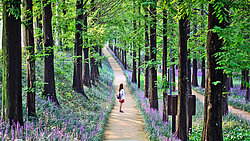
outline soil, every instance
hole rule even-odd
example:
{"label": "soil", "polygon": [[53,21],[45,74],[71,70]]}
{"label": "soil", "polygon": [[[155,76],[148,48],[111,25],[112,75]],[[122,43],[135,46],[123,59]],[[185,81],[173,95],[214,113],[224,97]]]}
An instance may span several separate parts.
{"label": "soil", "polygon": [[145,125],[144,124],[141,117],[132,94],[130,89],[128,86],[126,78],[121,68],[114,58],[111,55],[106,48],[105,49],[104,47],[103,52],[105,56],[109,57],[108,60],[113,70],[115,75],[115,80],[114,78],[113,84],[116,94],[118,93],[118,87],[120,83],[123,83],[125,92],[125,102],[122,107],[123,112],[125,113],[119,113],[120,108],[120,104],[117,99],[111,112],[106,125],[104,135],[104,140],[131,140],[144,141],[148,140],[144,130]]}

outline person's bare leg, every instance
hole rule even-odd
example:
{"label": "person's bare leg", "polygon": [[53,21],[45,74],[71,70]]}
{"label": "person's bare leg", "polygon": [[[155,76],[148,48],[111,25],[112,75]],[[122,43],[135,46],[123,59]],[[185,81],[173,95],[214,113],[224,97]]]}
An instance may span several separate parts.
{"label": "person's bare leg", "polygon": [[120,103],[120,108],[120,112],[124,112],[121,110],[122,108],[122,103]]}

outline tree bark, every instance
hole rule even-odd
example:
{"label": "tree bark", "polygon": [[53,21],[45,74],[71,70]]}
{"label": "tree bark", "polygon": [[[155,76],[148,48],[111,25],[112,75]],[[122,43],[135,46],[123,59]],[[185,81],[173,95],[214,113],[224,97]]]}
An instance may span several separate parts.
{"label": "tree bark", "polygon": [[[98,53],[100,57],[103,56],[102,51],[102,47],[100,47],[102,46],[98,47]],[[99,60],[98,63],[98,65],[101,69],[102,67],[102,60]],[[99,74],[99,69],[98,71],[98,76]]]}
{"label": "tree bark", "polygon": [[241,86],[240,90],[241,89],[242,90],[246,88],[245,82],[246,80],[246,70],[245,69],[241,71],[242,73]]}
{"label": "tree bark", "polygon": [[[246,103],[250,102],[249,101],[250,94],[249,87],[250,86],[246,86]],[[249,84],[249,70],[246,70],[245,73],[246,83]]]}
{"label": "tree bark", "polygon": [[188,117],[188,111],[187,104],[188,100],[187,89],[187,38],[188,22],[187,15],[185,15],[184,18],[180,19],[179,22],[179,43],[178,62],[178,99],[177,122],[177,126],[175,135],[180,139],[186,141],[188,140],[188,123],[187,125]]}
{"label": "tree bark", "polygon": [[3,45],[2,43],[3,51],[3,78],[2,83],[3,81],[2,94],[2,108],[1,119],[7,122],[9,121],[12,126],[14,120],[15,123],[20,123],[20,125],[23,125],[23,121],[22,98],[22,80],[21,65],[22,67],[21,60],[21,15],[13,15],[9,9],[11,8],[17,10],[15,11],[20,11],[20,5],[21,1],[19,0],[14,1],[3,1],[3,36],[2,34],[3,40]]}
{"label": "tree bark", "polygon": [[[197,60],[194,55],[193,62],[193,69],[192,82],[192,86],[197,87],[198,87],[197,72]],[[197,32],[197,25],[194,21],[194,37],[198,37],[196,36]],[[196,54],[195,50],[194,53],[195,54]],[[197,14],[196,11],[195,14]]]}
{"label": "tree bark", "polygon": [[25,15],[24,20],[24,22],[25,20],[23,37],[24,41],[24,45],[26,49],[27,53],[27,107],[28,115],[30,118],[30,116],[34,117],[36,116],[35,99],[35,53],[34,42],[33,23],[33,8],[32,0],[24,0]]}
{"label": "tree bark", "polygon": [[[204,115],[204,120],[203,127],[202,136],[201,140],[204,141],[221,141],[223,140],[222,123],[222,106],[223,74],[223,70],[219,69],[216,68],[220,66],[216,63],[219,61],[215,54],[222,51],[223,41],[223,40],[218,38],[220,37],[215,33],[210,30],[217,26],[223,28],[224,28],[226,24],[224,23],[227,21],[223,20],[224,21],[220,23],[218,17],[214,8],[217,3],[220,3],[216,0],[213,4],[209,4],[208,26],[207,41],[207,72],[206,89],[205,94]],[[226,10],[221,11],[226,14],[228,14]]]}
{"label": "tree bark", "polygon": [[148,17],[148,11],[146,7],[144,7],[145,17],[145,49],[144,47],[145,57],[144,55],[145,62],[146,68],[145,66],[144,81],[144,94],[147,99],[149,96],[149,67],[146,63],[149,61],[149,49],[148,51],[149,43],[148,27],[148,21],[147,23]]}
{"label": "tree bark", "polygon": [[[141,81],[140,83],[141,79],[140,81],[141,69],[141,67],[140,69],[141,65],[141,48],[139,44],[138,51],[138,88],[140,88],[141,83],[140,85]],[[139,29],[141,27],[141,23],[139,20]],[[140,13],[140,7],[138,8],[139,10],[139,15]],[[139,34],[139,36],[140,36],[140,35]]]}
{"label": "tree bark", "polygon": [[[186,72],[187,70],[187,76],[188,80],[187,81],[187,91],[188,95],[192,95],[191,79],[191,64],[190,53],[190,49],[188,49],[187,58],[187,67],[186,65],[187,69]],[[187,20],[187,25],[188,23],[187,28],[187,41],[190,37],[190,22],[191,21]]]}
{"label": "tree bark", "polygon": [[202,74],[201,87],[201,88],[205,88],[205,79],[206,81],[205,72],[205,57],[203,57],[202,60],[202,69],[201,67]]}
{"label": "tree bark", "polygon": [[46,97],[46,99],[50,99],[53,103],[54,101],[56,105],[60,107],[60,105],[57,99],[56,95],[55,86],[54,67],[54,62],[53,43],[52,28],[51,21],[52,17],[51,2],[48,0],[43,0],[43,12],[42,16],[43,20],[43,26],[44,44],[44,53],[43,74],[44,78],[43,79],[44,83],[43,87],[43,91],[42,95]]}
{"label": "tree bark", "polygon": [[[190,95],[192,95],[191,78],[191,60],[189,57],[187,60],[187,79],[188,77],[187,84],[187,93]],[[190,55],[190,49],[188,52],[188,55]]]}
{"label": "tree bark", "polygon": [[125,62],[124,67],[126,70],[127,68],[127,51],[125,49],[125,57],[124,55],[125,58],[124,64]]}
{"label": "tree bark", "polygon": [[76,24],[75,39],[74,56],[74,65],[73,82],[73,86],[72,86],[75,91],[79,93],[84,94],[83,88],[82,71],[82,46],[83,44],[82,35],[81,35],[83,31],[82,29],[83,21],[83,12],[82,14],[83,8],[83,0],[77,0],[76,5],[76,21],[75,19]]}
{"label": "tree bark", "polygon": [[233,88],[233,76],[230,76],[230,87]]}
{"label": "tree bark", "polygon": [[92,83],[96,83],[94,82],[98,81],[99,75],[99,71],[98,64],[94,58],[93,55],[94,57],[97,52],[98,54],[98,48],[96,44],[95,46],[93,46],[92,54],[91,61],[91,77]]}
{"label": "tree bark", "polygon": [[[84,40],[85,38],[85,42],[84,46],[85,45],[83,50],[84,52],[84,68],[83,81],[85,86],[90,87],[91,87],[90,71],[89,60],[89,50],[88,39],[88,35],[85,35]],[[84,24],[83,31],[84,29],[85,34],[87,34],[88,30],[87,32],[88,21],[87,23],[88,13],[85,13],[83,18]],[[86,9],[85,10],[86,12]]]}
{"label": "tree bark", "polygon": [[157,82],[156,84],[157,78],[157,65],[155,65],[156,61],[156,54],[157,50],[156,41],[156,21],[157,23],[156,16],[156,12],[157,0],[153,0],[151,5],[150,6],[150,14],[152,21],[151,19],[150,28],[150,60],[153,65],[151,63],[150,68],[150,75],[149,92],[150,108],[152,108],[158,110],[158,101],[157,86]]}
{"label": "tree bark", "polygon": [[[205,88],[206,79],[205,74],[205,66],[206,68],[205,63],[205,57],[202,57],[202,63],[201,68],[202,66],[201,70],[202,72],[201,87],[201,88]],[[204,9],[204,5],[202,3],[201,8],[202,9]],[[204,24],[201,24],[202,29],[204,29]],[[201,11],[201,16],[205,15],[203,14],[205,13]],[[206,46],[204,44],[206,43],[202,44],[202,46]]]}
{"label": "tree bark", "polygon": [[[36,34],[39,34],[37,35],[41,34],[43,29],[42,28],[42,15],[38,15],[40,16],[37,16],[36,21],[36,25],[39,30],[38,31]],[[41,52],[43,47],[42,46],[42,36],[38,36],[37,38],[36,36],[36,49],[39,51],[37,52]]]}
{"label": "tree bark", "polygon": [[[92,83],[96,83],[94,82],[98,81],[99,76],[99,72],[98,63],[94,57],[96,53],[97,55],[98,53],[98,45],[96,42],[96,44],[92,46],[92,55],[90,60],[91,62],[91,77]],[[96,9],[95,0],[91,0],[91,10],[90,10],[92,14],[95,13]],[[116,56],[120,59],[120,50],[121,49],[117,48],[117,52]],[[96,22],[96,18],[94,17],[92,21],[92,25]],[[93,40],[92,39],[91,44],[93,44]]]}
{"label": "tree bark", "polygon": [[222,115],[225,116],[228,114],[228,97],[230,90],[230,83],[229,79],[225,73],[223,76],[223,86],[222,101]]}
{"label": "tree bark", "polygon": [[166,110],[167,106],[168,98],[166,82],[167,74],[167,55],[168,57],[167,50],[167,10],[163,8],[163,52],[162,65],[163,67],[162,72],[163,88],[163,121],[167,121],[167,108]]}
{"label": "tree bark", "polygon": [[[134,17],[133,24],[134,32],[133,43],[133,47],[132,51],[133,53],[133,59],[131,60],[133,60],[132,75],[132,83],[136,83],[137,82],[136,75],[136,44],[135,40],[136,28],[136,21]],[[135,16],[136,5],[135,4],[135,0],[133,0],[134,4],[133,2],[134,8],[134,10],[133,11]]]}
{"label": "tree bark", "polygon": [[[173,82],[172,86],[172,90],[175,91],[176,91],[175,80],[175,65],[172,65],[172,82]],[[174,58],[172,58],[172,62],[174,62]]]}
{"label": "tree bark", "polygon": [[198,87],[197,74],[197,59],[193,59],[193,69],[192,82],[192,86],[197,87]]}

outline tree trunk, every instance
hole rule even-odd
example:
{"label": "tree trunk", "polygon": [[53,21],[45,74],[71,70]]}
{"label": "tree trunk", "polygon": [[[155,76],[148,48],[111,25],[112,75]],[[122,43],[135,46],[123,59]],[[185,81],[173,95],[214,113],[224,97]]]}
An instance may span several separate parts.
{"label": "tree trunk", "polygon": [[127,69],[127,56],[126,58],[127,54],[127,51],[125,49],[125,52],[124,61],[125,59],[124,64],[124,68]]}
{"label": "tree trunk", "polygon": [[229,79],[225,73],[223,76],[223,86],[222,101],[222,115],[225,116],[228,114],[228,97],[230,90],[230,84]]}
{"label": "tree trunk", "polygon": [[1,119],[7,122],[9,120],[11,125],[13,124],[12,121],[20,123],[20,125],[23,125],[23,121],[22,98],[22,77],[21,68],[22,64],[21,53],[21,15],[14,15],[10,10],[11,8],[20,11],[20,6],[21,0],[17,0],[15,1],[3,1],[3,36],[2,34],[3,40],[3,45],[2,43],[3,51],[3,66],[2,95],[2,110]]}
{"label": "tree trunk", "polygon": [[187,15],[185,15],[184,18],[180,19],[179,22],[179,43],[178,62],[178,99],[177,122],[177,126],[175,135],[180,139],[184,141],[187,141],[188,139],[188,123],[187,125],[188,114],[187,101],[188,103],[187,86],[187,34],[188,22]]}
{"label": "tree trunk", "polygon": [[144,81],[144,94],[147,99],[149,96],[149,66],[147,65],[146,64],[149,60],[149,49],[148,51],[149,43],[148,27],[147,19],[148,21],[148,11],[146,7],[144,7],[145,17],[145,46],[144,50],[145,54],[145,63],[146,67],[145,66]]}
{"label": "tree trunk", "polygon": [[76,21],[75,19],[76,24],[75,39],[74,56],[74,65],[73,82],[73,89],[77,92],[83,94],[84,94],[83,88],[82,71],[82,48],[83,42],[82,37],[81,35],[83,31],[82,29],[83,13],[82,14],[83,8],[83,0],[77,0],[76,5]]}
{"label": "tree trunk", "polygon": [[[99,57],[103,56],[102,51],[102,47],[99,47],[98,50],[98,54],[101,56]],[[102,61],[100,59],[98,62],[98,67],[99,65],[101,69],[102,67]],[[99,75],[99,70],[98,73]]]}
{"label": "tree trunk", "polygon": [[[205,88],[206,79],[205,74],[205,66],[206,68],[205,63],[205,57],[202,57],[202,63],[201,68],[202,66],[201,70],[202,72],[201,87],[201,88]],[[202,3],[201,5],[201,9],[204,9],[204,5]],[[205,15],[204,14],[203,10],[202,12],[201,10],[201,16]],[[201,24],[201,28],[204,29],[204,24]],[[205,42],[204,45],[202,42],[202,47],[205,46]]]}
{"label": "tree trunk", "polygon": [[43,91],[42,95],[46,97],[46,99],[50,99],[51,101],[56,103],[56,105],[60,107],[60,105],[57,99],[56,95],[55,86],[54,67],[54,62],[53,43],[52,28],[51,21],[52,17],[51,2],[47,0],[43,0],[43,22],[43,26],[44,44],[44,51],[43,76],[44,76],[43,80],[44,82]]}
{"label": "tree trunk", "polygon": [[163,54],[162,63],[163,67],[162,72],[163,88],[162,87],[163,91],[163,121],[167,121],[167,108],[166,110],[168,100],[166,99],[168,98],[166,81],[167,75],[167,55],[168,57],[167,50],[167,10],[163,8]]}
{"label": "tree trunk", "polygon": [[[156,21],[157,23],[156,16],[156,12],[157,0],[153,0],[151,5],[150,6],[150,14],[152,21],[151,19],[150,28],[150,61],[153,63],[157,62],[156,61],[156,54],[157,50],[156,41]],[[149,93],[150,99],[149,97],[150,103],[150,108],[152,108],[158,110],[158,101],[157,86],[157,82],[156,84],[157,78],[157,65],[150,65],[150,78],[149,89]]]}
{"label": "tree trunk", "polygon": [[193,69],[192,82],[192,86],[197,87],[198,87],[197,74],[197,59],[193,59]]}
{"label": "tree trunk", "polygon": [[[186,72],[187,70],[187,79],[188,77],[187,84],[187,91],[188,95],[192,95],[191,79],[191,64],[190,53],[190,49],[188,49],[187,58],[187,67],[186,65],[187,69]],[[190,37],[190,22],[191,21],[187,20],[187,25],[188,23],[187,28],[187,33],[188,37],[187,35],[187,41]]]}
{"label": "tree trunk", "polygon": [[246,88],[245,82],[246,80],[246,70],[245,69],[241,71],[242,73],[241,84],[241,88],[240,89],[242,90]]}
{"label": "tree trunk", "polygon": [[[216,0],[213,4],[209,4],[208,26],[207,41],[207,78],[205,95],[204,114],[204,119],[202,135],[201,141],[221,141],[223,140],[222,123],[222,106],[223,74],[223,70],[219,69],[216,68],[219,67],[218,62],[219,61],[215,54],[222,51],[223,41],[223,40],[218,38],[220,37],[215,33],[210,30],[212,29],[216,26],[223,28],[226,26],[225,21],[224,19],[222,23],[219,23],[218,15],[216,15],[216,12],[214,8],[218,1]],[[221,11],[226,14],[228,14],[226,10]]]}
{"label": "tree trunk", "polygon": [[[140,61],[141,57],[141,48],[139,44],[138,51],[138,88],[140,88],[140,82],[141,68],[140,69],[141,66],[141,59]],[[141,23],[139,20],[139,29],[141,27]],[[140,12],[140,7],[138,8],[139,10],[139,14]],[[139,34],[139,36],[140,36],[140,35]]]}
{"label": "tree trunk", "polygon": [[[134,31],[133,44],[133,50],[132,48],[133,55],[133,59],[131,60],[133,60],[132,75],[132,83],[136,83],[137,82],[136,75],[136,45],[135,38],[136,34],[135,36],[136,32],[136,21],[134,17],[133,24]],[[133,6],[134,4],[134,10],[133,11],[135,16],[136,5],[135,4],[135,0],[132,2],[134,2]]]}
{"label": "tree trunk", "polygon": [[[42,15],[38,15],[40,16],[37,16],[36,21],[37,28],[39,29],[37,33],[36,34],[40,35],[41,34],[43,29],[42,28]],[[42,36],[38,36],[37,38],[36,36],[36,48],[38,52],[41,52],[42,50]]]}
{"label": "tree trunk", "polygon": [[92,54],[91,61],[91,79],[94,84],[97,80],[98,82],[99,75],[99,71],[98,64],[94,58],[93,55],[94,57],[97,52],[98,54],[98,48],[96,44],[95,46],[93,46]]}
{"label": "tree trunk", "polygon": [[27,106],[28,116],[30,116],[35,117],[36,113],[35,102],[35,52],[34,45],[33,20],[33,8],[32,0],[24,0],[25,16],[23,20],[27,22],[24,24],[24,34],[23,32],[24,45],[26,49],[27,53],[27,94]]}
{"label": "tree trunk", "polygon": [[[172,65],[172,82],[173,82],[172,86],[172,90],[175,91],[176,91],[175,80],[175,65]],[[172,58],[172,62],[174,62],[174,58]]]}
{"label": "tree trunk", "polygon": [[205,88],[205,79],[206,81],[205,74],[205,57],[203,57],[202,60],[202,69],[201,67],[202,74],[201,87],[201,88]]}
{"label": "tree trunk", "polygon": [[233,76],[230,76],[230,87],[233,88]]}
{"label": "tree trunk", "polygon": [[[250,102],[249,101],[250,91],[249,90],[249,86],[246,86],[246,103]],[[246,83],[249,84],[249,70],[246,70],[245,73]]]}
{"label": "tree trunk", "polygon": [[122,55],[121,62],[124,67],[124,57],[125,59],[124,54],[124,49],[122,49]]}
{"label": "tree trunk", "polygon": [[[187,84],[187,93],[190,95],[192,95],[191,78],[191,60],[189,57],[187,60],[187,79],[188,77]],[[188,55],[190,55],[190,49],[188,52]]]}
{"label": "tree trunk", "polygon": [[[84,46],[85,45],[83,50],[84,52],[84,68],[83,81],[85,86],[90,87],[91,87],[90,76],[89,58],[89,49],[88,40],[88,36],[89,35],[85,35],[84,40],[85,38],[85,42]],[[84,29],[83,27],[85,34],[87,34],[88,31],[87,30],[88,22],[87,24],[88,13],[85,13],[83,18],[84,24]],[[86,9],[85,10],[86,12]]]}

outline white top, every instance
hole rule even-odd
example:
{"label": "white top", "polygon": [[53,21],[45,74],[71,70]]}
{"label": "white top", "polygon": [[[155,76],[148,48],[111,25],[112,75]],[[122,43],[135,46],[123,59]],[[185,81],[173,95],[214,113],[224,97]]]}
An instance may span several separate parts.
{"label": "white top", "polygon": [[119,93],[120,93],[121,99],[122,101],[124,99],[125,101],[125,94],[124,89],[121,89]]}

